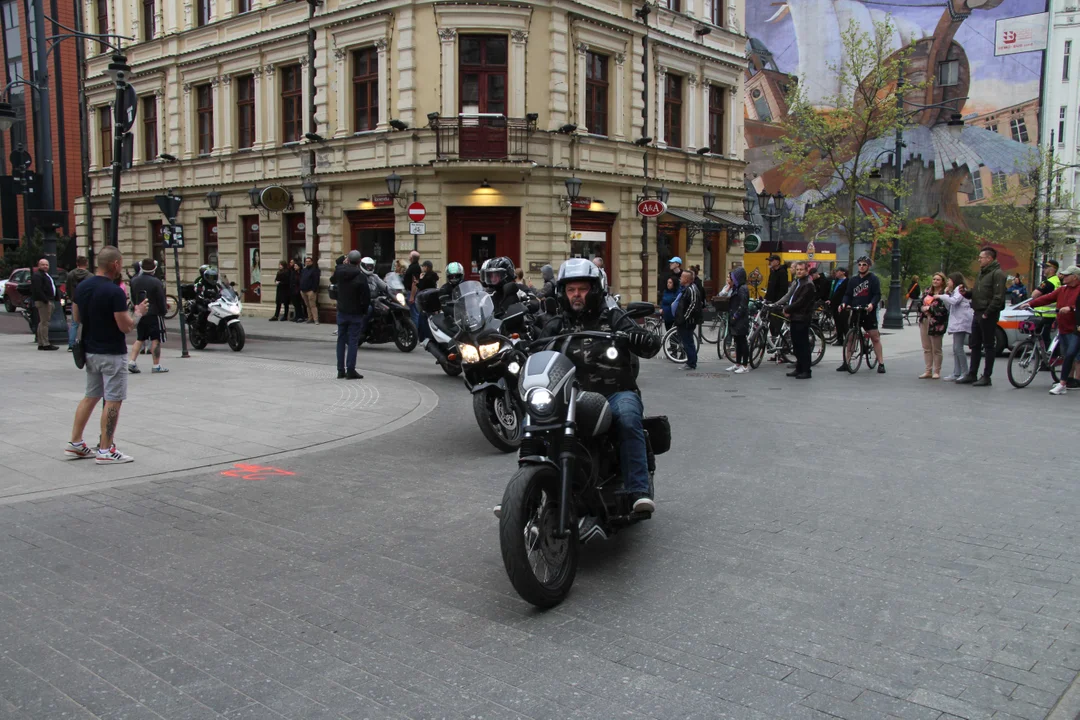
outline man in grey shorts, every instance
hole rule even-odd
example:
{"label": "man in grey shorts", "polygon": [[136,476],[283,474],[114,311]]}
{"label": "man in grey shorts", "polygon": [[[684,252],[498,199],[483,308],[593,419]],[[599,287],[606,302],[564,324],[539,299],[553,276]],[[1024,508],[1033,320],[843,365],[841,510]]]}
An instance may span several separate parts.
{"label": "man in grey shorts", "polygon": [[[72,308],[73,320],[82,324],[82,344],[86,354],[87,386],[85,396],[76,409],[71,439],[64,451],[69,460],[93,457],[98,465],[131,463],[133,458],[117,451],[114,440],[121,404],[126,397],[128,373],[126,335],[147,312],[149,304],[145,299],[135,307],[134,317],[128,312],[126,295],[115,282],[123,268],[123,255],[114,247],[106,247],[97,256],[97,274],[79,283]],[[83,439],[83,433],[96,404],[104,398],[98,449],[91,449]]]}

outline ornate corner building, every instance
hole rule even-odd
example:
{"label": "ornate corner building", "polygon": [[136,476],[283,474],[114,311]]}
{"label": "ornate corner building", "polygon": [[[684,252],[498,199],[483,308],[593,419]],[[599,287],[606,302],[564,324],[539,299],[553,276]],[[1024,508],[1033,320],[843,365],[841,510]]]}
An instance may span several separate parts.
{"label": "ornate corner building", "polygon": [[[131,168],[123,172],[119,218],[119,246],[128,256],[164,258],[162,217],[152,198],[170,188],[185,199],[177,222],[183,227],[182,276],[189,281],[201,263],[216,263],[227,277],[246,289],[246,300],[271,310],[273,291],[261,298],[262,275],[272,278],[281,259],[314,254],[327,276],[337,257],[355,248],[375,259],[382,274],[415,247],[440,270],[450,261],[460,261],[472,276],[486,257],[507,255],[535,282],[541,266],[575,256],[603,256],[611,285],[627,299],[653,296],[671,255],[682,255],[687,265],[700,265],[708,285],[717,290],[739,250],[744,185],[742,88],[746,51],[741,0],[669,0],[641,22],[632,3],[617,0],[496,2],[287,0],[83,0],[91,32],[106,28],[138,39],[124,49],[138,97]],[[109,228],[112,83],[105,72],[110,56],[88,43],[87,97],[90,113],[90,213],[80,212],[81,236],[101,246]],[[637,205],[645,188],[669,190],[669,213],[648,224],[645,251]],[[414,197],[426,207],[423,234],[413,235],[406,208]],[[707,214],[701,205],[706,192],[715,197],[715,211]],[[570,178],[581,180],[578,197],[570,197]]]}

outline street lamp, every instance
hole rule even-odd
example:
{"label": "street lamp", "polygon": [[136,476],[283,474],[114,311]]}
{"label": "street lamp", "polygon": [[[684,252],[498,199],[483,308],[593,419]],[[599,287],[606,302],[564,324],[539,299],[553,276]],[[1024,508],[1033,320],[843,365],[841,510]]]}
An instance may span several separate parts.
{"label": "street lamp", "polygon": [[580,197],[580,192],[582,185],[582,181],[575,177],[564,179],[564,185],[566,189],[566,196],[559,198],[560,207],[563,211],[572,206],[574,202]]}
{"label": "street lamp", "polygon": [[305,201],[309,205],[314,204],[316,201],[318,186],[314,181],[309,178],[303,183],[301,187]]}
{"label": "street lamp", "polygon": [[254,185],[252,188],[248,190],[249,200],[250,206],[255,209],[261,208],[261,189]]}
{"label": "street lamp", "polygon": [[397,198],[401,188],[402,178],[395,172],[393,172],[385,178],[385,180],[388,192],[392,197]]}
{"label": "street lamp", "polygon": [[705,212],[708,213],[712,211],[714,207],[716,196],[710,192],[705,192],[702,197],[703,205]]}
{"label": "street lamp", "polygon": [[660,201],[666,205],[668,201],[670,195],[670,191],[666,187],[662,185],[657,192],[657,197]]}
{"label": "street lamp", "polygon": [[[787,210],[783,193],[779,191],[773,195],[770,195],[766,192],[762,191],[757,195],[758,203],[758,208],[763,218],[768,222],[769,228],[769,238],[771,243],[774,239],[773,232],[774,223],[778,221],[782,222]],[[748,197],[745,202],[747,207],[752,207],[752,201]]]}
{"label": "street lamp", "polygon": [[123,168],[123,150],[124,138],[131,126],[135,108],[127,108],[127,79],[131,71],[124,56],[118,52],[113,55],[105,73],[113,80],[115,87],[113,130],[112,173],[112,194],[110,200],[110,237],[106,242],[113,247],[118,246],[119,221],[119,202],[121,183],[121,172]]}
{"label": "street lamp", "polygon": [[213,190],[206,194],[205,198],[209,209],[216,213],[220,205],[220,200],[222,195],[219,191]]}

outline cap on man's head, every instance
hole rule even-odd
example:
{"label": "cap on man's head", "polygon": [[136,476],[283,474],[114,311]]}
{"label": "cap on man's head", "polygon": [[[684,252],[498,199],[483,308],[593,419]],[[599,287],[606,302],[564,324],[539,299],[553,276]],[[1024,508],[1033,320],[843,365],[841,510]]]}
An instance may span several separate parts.
{"label": "cap on man's head", "polygon": [[670,264],[676,263],[681,265],[683,261],[682,261],[681,257],[675,256],[676,257],[672,257],[669,261],[669,265]]}
{"label": "cap on man's head", "polygon": [[1049,266],[1053,266],[1056,270],[1060,268],[1059,262],[1051,259],[1042,264],[1044,268]]}
{"label": "cap on man's head", "polygon": [[1059,273],[1064,276],[1072,275],[1075,276],[1080,277],[1080,267],[1075,265],[1071,265]]}

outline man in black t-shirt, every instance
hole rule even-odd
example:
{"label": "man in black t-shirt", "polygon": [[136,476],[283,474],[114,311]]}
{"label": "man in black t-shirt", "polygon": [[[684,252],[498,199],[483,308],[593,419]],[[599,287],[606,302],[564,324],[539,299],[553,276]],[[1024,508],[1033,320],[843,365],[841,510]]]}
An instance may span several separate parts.
{"label": "man in black t-shirt", "polygon": [[160,364],[161,343],[166,340],[164,317],[166,310],[166,295],[164,285],[156,275],[156,262],[148,258],[141,262],[142,272],[131,280],[130,287],[132,302],[141,302],[144,298],[150,302],[147,314],[137,324],[137,339],[132,348],[129,361],[128,372],[137,374],[141,372],[136,362],[144,342],[150,341],[153,361],[152,373],[164,373],[169,371]]}
{"label": "man in black t-shirt", "polygon": [[[97,256],[97,273],[78,284],[72,310],[74,321],[82,324],[82,345],[86,355],[85,368],[87,379],[85,396],[76,410],[71,439],[64,451],[69,460],[93,457],[98,465],[112,465],[132,462],[133,458],[117,451],[114,440],[121,404],[126,397],[127,383],[127,349],[125,336],[147,312],[149,300],[142,300],[135,308],[134,317],[128,313],[126,295],[115,282],[123,270],[123,257],[115,247],[105,247]],[[90,448],[83,440],[83,432],[96,405],[104,397],[104,403],[97,451]]]}
{"label": "man in black t-shirt", "polygon": [[422,270],[420,264],[420,253],[414,250],[409,255],[410,263],[404,274],[403,279],[407,304],[410,309],[412,319],[415,325],[419,326],[420,319],[418,309],[415,302],[416,292],[416,284],[422,274]]}

